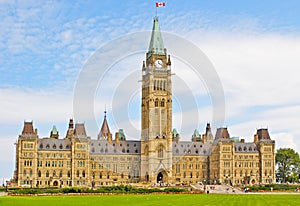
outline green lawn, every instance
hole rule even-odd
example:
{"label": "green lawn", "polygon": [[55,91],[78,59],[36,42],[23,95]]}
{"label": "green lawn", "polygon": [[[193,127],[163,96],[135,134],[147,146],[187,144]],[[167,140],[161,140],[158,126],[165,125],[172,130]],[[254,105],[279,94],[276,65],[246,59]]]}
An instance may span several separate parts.
{"label": "green lawn", "polygon": [[300,200],[300,195],[276,195],[260,194],[254,195],[250,194],[240,195],[224,195],[210,194],[208,195],[204,194],[200,195],[192,194],[183,194],[179,195],[171,194],[168,195],[164,194],[150,194],[148,195],[114,195],[92,196],[10,196],[0,197],[0,205],[3,206],[17,205],[40,206],[47,205],[60,206],[58,205],[66,206],[87,205],[91,206],[106,205],[125,205],[132,206],[136,205],[143,206],[159,205],[164,206],[186,206],[190,205],[213,206],[229,206],[233,205],[246,206],[257,206],[261,205],[266,206],[268,205],[273,206],[294,206],[299,204]]}

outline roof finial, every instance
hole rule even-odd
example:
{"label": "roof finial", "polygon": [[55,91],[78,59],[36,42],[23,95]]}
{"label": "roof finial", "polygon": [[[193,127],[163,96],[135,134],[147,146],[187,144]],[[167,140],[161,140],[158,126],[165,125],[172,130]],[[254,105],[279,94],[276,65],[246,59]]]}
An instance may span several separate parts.
{"label": "roof finial", "polygon": [[105,104],[104,117],[106,120],[106,115],[107,113],[106,108],[106,104]]}

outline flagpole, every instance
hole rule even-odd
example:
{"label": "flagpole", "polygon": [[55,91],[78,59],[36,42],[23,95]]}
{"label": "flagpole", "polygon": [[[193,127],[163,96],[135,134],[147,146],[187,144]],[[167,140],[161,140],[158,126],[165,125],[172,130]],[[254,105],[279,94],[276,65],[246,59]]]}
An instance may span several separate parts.
{"label": "flagpole", "polygon": [[157,16],[157,5],[156,7],[156,18]]}

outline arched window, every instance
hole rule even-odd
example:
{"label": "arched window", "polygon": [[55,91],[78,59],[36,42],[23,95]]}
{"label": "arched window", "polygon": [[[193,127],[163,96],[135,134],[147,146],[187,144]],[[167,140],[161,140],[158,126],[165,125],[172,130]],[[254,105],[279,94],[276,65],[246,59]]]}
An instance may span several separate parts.
{"label": "arched window", "polygon": [[38,173],[38,177],[41,177],[41,171],[39,169]]}
{"label": "arched window", "polygon": [[186,172],[183,173],[183,178],[186,178]]}
{"label": "arched window", "polygon": [[43,149],[43,144],[40,144],[40,149]]}
{"label": "arched window", "polygon": [[161,144],[158,148],[158,158],[163,158],[163,147]]}
{"label": "arched window", "polygon": [[92,147],[92,153],[96,152],[95,151],[94,147],[93,149]]}
{"label": "arched window", "polygon": [[163,82],[161,80],[160,82],[160,90],[164,89],[163,88],[163,84],[162,86]]}
{"label": "arched window", "polygon": [[155,101],[155,107],[158,107],[158,104],[159,102],[157,98]]}
{"label": "arched window", "polygon": [[59,149],[63,149],[62,143],[61,145],[60,143]]}
{"label": "arched window", "polygon": [[71,147],[68,145],[66,145],[66,149],[69,149]]}
{"label": "arched window", "polygon": [[53,149],[56,149],[56,144],[54,144],[53,147]]}
{"label": "arched window", "polygon": [[99,178],[102,179],[102,173],[100,171]]}
{"label": "arched window", "polygon": [[26,170],[23,171],[23,176],[26,176]]}
{"label": "arched window", "polygon": [[53,171],[53,177],[56,177],[56,171]]}
{"label": "arched window", "polygon": [[85,177],[85,171],[83,169],[82,173],[82,177]]}
{"label": "arched window", "polygon": [[49,171],[46,171],[46,177],[49,177]]}
{"label": "arched window", "polygon": [[247,149],[246,145],[244,148],[244,151],[248,150]]}
{"label": "arched window", "polygon": [[71,173],[72,172],[68,171],[68,177],[71,177]]}
{"label": "arched window", "polygon": [[62,177],[62,171],[60,171],[59,176],[60,177]]}
{"label": "arched window", "polygon": [[32,170],[30,170],[30,174],[29,172],[30,177],[32,177]]}
{"label": "arched window", "polygon": [[154,85],[153,83],[154,88],[152,89],[156,90],[156,80],[154,80]]}
{"label": "arched window", "polygon": [[161,107],[164,107],[165,105],[165,100],[163,98],[161,102]]}
{"label": "arched window", "polygon": [[194,177],[193,176],[192,172],[190,172],[190,178]]}
{"label": "arched window", "polygon": [[50,147],[48,143],[46,146],[46,149],[49,149]]}
{"label": "arched window", "polygon": [[195,153],[198,154],[198,149],[196,149]]}

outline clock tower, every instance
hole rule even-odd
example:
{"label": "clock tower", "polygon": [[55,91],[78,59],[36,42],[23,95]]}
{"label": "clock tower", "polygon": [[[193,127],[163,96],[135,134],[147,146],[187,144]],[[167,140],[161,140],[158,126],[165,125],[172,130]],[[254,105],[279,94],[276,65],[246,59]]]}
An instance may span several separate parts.
{"label": "clock tower", "polygon": [[171,66],[170,55],[167,55],[167,50],[164,48],[163,41],[158,21],[158,17],[155,17],[154,20],[150,43],[148,52],[146,54],[146,61],[143,62],[142,73],[142,96],[141,105],[142,109],[141,120],[142,118],[141,129],[141,180],[147,182],[171,182],[172,178],[172,94],[171,71]]}

